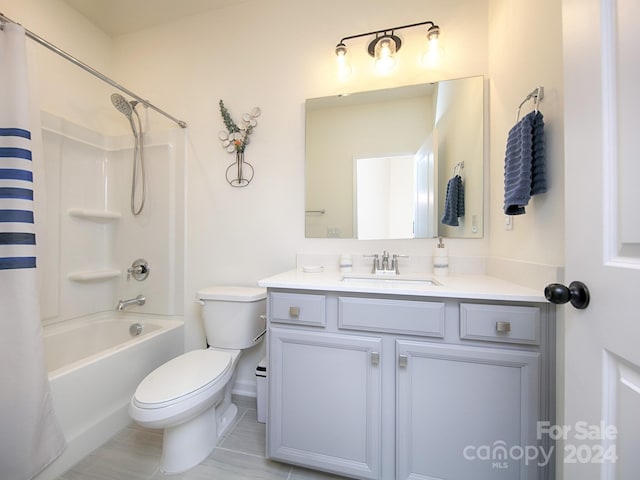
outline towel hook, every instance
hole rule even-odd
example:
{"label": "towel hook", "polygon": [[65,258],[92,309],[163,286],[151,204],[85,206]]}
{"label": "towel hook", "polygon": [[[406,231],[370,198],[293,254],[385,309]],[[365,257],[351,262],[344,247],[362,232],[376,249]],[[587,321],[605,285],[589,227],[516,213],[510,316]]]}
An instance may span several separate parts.
{"label": "towel hook", "polygon": [[460,174],[464,168],[464,161],[460,161],[462,162],[458,162],[454,167],[454,176]]}

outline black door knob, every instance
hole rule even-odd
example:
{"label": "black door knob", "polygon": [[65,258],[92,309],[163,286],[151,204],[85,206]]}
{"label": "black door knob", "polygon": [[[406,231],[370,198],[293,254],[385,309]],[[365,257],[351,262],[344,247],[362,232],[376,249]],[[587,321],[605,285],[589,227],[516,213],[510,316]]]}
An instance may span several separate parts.
{"label": "black door knob", "polygon": [[545,298],[550,302],[556,304],[563,304],[570,302],[576,309],[585,309],[589,305],[590,299],[589,291],[584,283],[577,281],[572,281],[568,288],[564,284],[555,283],[547,285],[544,290]]}

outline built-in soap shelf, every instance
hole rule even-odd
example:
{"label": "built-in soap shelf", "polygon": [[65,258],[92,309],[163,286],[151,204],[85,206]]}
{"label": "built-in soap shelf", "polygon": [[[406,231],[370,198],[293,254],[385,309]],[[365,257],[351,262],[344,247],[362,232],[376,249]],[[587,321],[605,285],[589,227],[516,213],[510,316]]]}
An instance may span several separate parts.
{"label": "built-in soap shelf", "polygon": [[81,218],[91,221],[97,222],[104,223],[120,219],[122,215],[120,212],[108,210],[87,209],[77,208],[69,208],[68,211],[69,215],[74,217]]}
{"label": "built-in soap shelf", "polygon": [[94,270],[76,271],[68,273],[68,279],[73,281],[80,282],[88,282],[112,279],[117,277],[121,275],[121,271],[117,269],[97,269],[99,270]]}

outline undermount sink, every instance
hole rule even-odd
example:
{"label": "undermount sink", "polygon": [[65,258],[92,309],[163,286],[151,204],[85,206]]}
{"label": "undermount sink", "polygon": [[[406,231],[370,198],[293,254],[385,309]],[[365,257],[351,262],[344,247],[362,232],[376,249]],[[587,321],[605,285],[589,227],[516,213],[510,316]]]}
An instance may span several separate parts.
{"label": "undermount sink", "polygon": [[376,274],[365,274],[347,273],[343,275],[342,281],[349,283],[361,283],[383,285],[414,286],[439,286],[442,284],[428,276],[420,275],[413,275]]}

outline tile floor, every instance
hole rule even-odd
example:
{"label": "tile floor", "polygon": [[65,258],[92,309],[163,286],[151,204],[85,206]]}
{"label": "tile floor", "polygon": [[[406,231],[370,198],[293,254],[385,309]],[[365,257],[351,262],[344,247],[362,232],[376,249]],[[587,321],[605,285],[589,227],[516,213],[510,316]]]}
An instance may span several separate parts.
{"label": "tile floor", "polygon": [[233,398],[240,409],[236,423],[205,461],[189,471],[179,475],[167,475],[160,472],[159,467],[163,431],[146,429],[133,424],[124,429],[61,476],[57,480],[207,480],[215,479],[232,480],[335,480],[343,478],[321,472],[317,472],[272,461],[265,458],[265,425],[257,422],[257,412],[254,400],[244,397]]}

